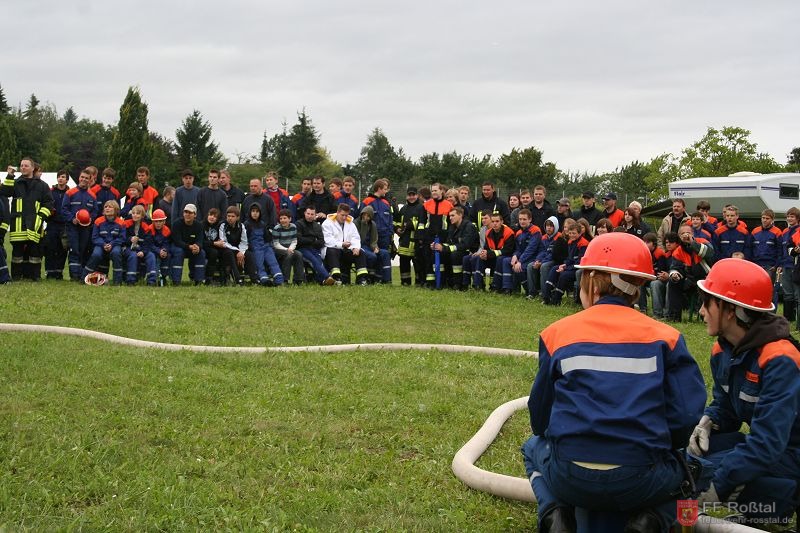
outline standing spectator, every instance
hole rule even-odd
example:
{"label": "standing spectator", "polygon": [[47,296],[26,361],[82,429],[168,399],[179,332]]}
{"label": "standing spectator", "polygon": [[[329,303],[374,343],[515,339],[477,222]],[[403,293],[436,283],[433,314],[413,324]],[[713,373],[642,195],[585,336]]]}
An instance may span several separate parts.
{"label": "standing spectator", "polygon": [[500,213],[504,224],[510,223],[510,211],[507,203],[498,197],[493,183],[488,181],[483,183],[482,188],[482,196],[476,200],[472,207],[471,218],[476,225],[480,223],[479,215],[487,209],[493,213]]}
{"label": "standing spectator", "polygon": [[231,183],[231,176],[229,171],[225,169],[220,171],[219,185],[221,189],[226,195],[228,206],[235,206],[241,208],[245,196],[243,191]]}
{"label": "standing spectator", "polygon": [[158,202],[157,209],[161,209],[165,213],[172,213],[172,202],[174,201],[176,188],[168,185],[162,190],[162,194]]}
{"label": "standing spectator", "polygon": [[464,209],[466,216],[470,213],[472,209],[472,205],[469,201],[470,189],[467,185],[463,185],[458,187],[459,193],[459,203]]}
{"label": "standing spectator", "polygon": [[[95,196],[98,206],[103,206],[107,200],[113,200],[119,204],[120,204],[120,193],[113,185],[116,174],[115,170],[107,167],[103,171],[101,178],[101,183],[91,186],[90,190]],[[86,172],[91,176],[91,172],[87,166]]]}
{"label": "standing spectator", "polygon": [[264,178],[265,186],[264,190],[272,199],[276,209],[276,213],[286,208],[290,213],[292,221],[295,219],[295,210],[294,205],[288,195],[288,192],[278,186],[278,177],[276,172],[270,170]]}
{"label": "standing spectator", "polygon": [[787,210],[786,217],[787,227],[782,234],[782,245],[781,276],[780,276],[784,302],[783,315],[790,322],[797,322],[797,303],[800,299],[800,278],[796,281],[795,269],[797,266],[795,262],[800,252],[798,245],[800,241],[800,235],[795,236],[800,228],[800,209],[792,207]]}
{"label": "standing spectator", "polygon": [[172,270],[171,275],[173,285],[181,285],[184,258],[188,260],[188,265],[190,269],[189,278],[197,285],[203,284],[205,280],[205,267],[206,261],[204,249],[204,234],[202,225],[197,219],[197,207],[193,204],[188,204],[183,207],[183,217],[173,223],[171,233],[173,246],[171,250],[172,260]]}
{"label": "standing spectator", "polygon": [[641,228],[645,234],[651,232],[652,230],[648,223],[643,219],[641,215],[642,209],[642,204],[635,200],[630,202],[628,208],[633,210],[639,218],[639,223]]}
{"label": "standing spectator", "polygon": [[199,190],[197,199],[198,219],[205,220],[206,216],[211,208],[216,208],[220,213],[226,213],[228,205],[227,195],[219,188],[219,179],[220,175],[218,169],[211,169],[208,174],[208,185]]}
{"label": "standing spectator", "polygon": [[273,245],[276,257],[279,260],[281,269],[285,277],[287,284],[292,278],[295,285],[301,285],[305,280],[305,271],[302,254],[297,250],[298,240],[298,233],[296,225],[292,221],[292,212],[287,208],[279,210],[279,224],[275,225],[272,231]]}
{"label": "standing spectator", "polygon": [[358,231],[350,214],[350,207],[346,204],[339,204],[335,214],[329,215],[322,224],[325,247],[325,260],[332,276],[338,284],[344,283],[349,284],[351,264],[356,266],[356,283],[360,285],[367,285],[367,277],[366,258],[361,252],[362,245]]}
{"label": "standing spectator", "polygon": [[591,234],[596,235],[596,228],[598,221],[602,218],[602,214],[595,204],[595,194],[589,190],[582,193],[582,205],[578,214],[582,218],[586,219],[589,223],[592,229]]}
{"label": "standing spectator", "polygon": [[311,190],[300,203],[300,209],[301,211],[310,205],[314,205],[318,220],[324,220],[328,215],[337,213],[336,203],[332,195],[325,187],[325,180],[324,176],[313,176],[311,183]]}
{"label": "standing spectator", "polygon": [[716,257],[719,259],[732,257],[735,252],[739,252],[743,254],[745,259],[751,259],[752,253],[751,236],[744,222],[739,220],[739,211],[737,207],[733,205],[727,205],[724,210],[724,223],[717,228],[714,234],[714,245],[716,249]]}
{"label": "standing spectator", "polygon": [[556,211],[546,198],[546,188],[542,185],[538,185],[534,187],[533,194],[533,201],[529,206],[533,216],[533,224],[542,229],[547,219],[552,216],[556,216]]}
{"label": "standing spectator", "polygon": [[559,222],[560,227],[564,227],[564,223],[566,219],[570,218],[574,219],[571,209],[571,203],[569,199],[565,197],[560,199],[557,203],[556,208],[556,216]]}
{"label": "standing spectator", "polygon": [[509,206],[511,210],[510,218],[511,224],[512,229],[517,228],[518,230],[518,216],[521,209],[530,209],[530,205],[533,200],[532,196],[529,190],[525,189],[520,192],[519,197],[519,205],[513,209]]}
{"label": "standing spectator", "polygon": [[20,177],[15,180],[15,169],[11,165],[7,169],[7,176],[0,188],[0,201],[11,200],[11,226],[8,234],[12,247],[11,274],[12,280],[28,279],[39,282],[41,275],[42,252],[41,245],[44,223],[54,212],[53,198],[47,184],[34,175],[34,161],[27,157],[20,161]]}
{"label": "standing spectator", "polygon": [[601,213],[604,218],[608,219],[614,228],[615,228],[621,225],[623,221],[624,215],[623,211],[617,208],[617,195],[613,192],[608,192],[603,197],[604,209],[602,213]]}
{"label": "standing spectator", "polygon": [[296,223],[298,244],[297,249],[302,255],[305,261],[309,263],[314,274],[315,280],[319,283],[328,286],[332,285],[336,282],[331,276],[324,264],[322,257],[321,252],[324,247],[324,239],[321,225],[316,219],[316,214],[313,207],[307,207],[302,218]]}
{"label": "standing spectator", "polygon": [[260,218],[267,226],[267,234],[265,238],[268,243],[271,243],[270,230],[277,222],[277,213],[275,205],[271,197],[263,191],[260,179],[254,178],[249,181],[249,193],[244,197],[242,211],[248,214],[253,204],[258,204],[260,211]]}
{"label": "standing spectator", "polygon": [[334,194],[334,199],[337,205],[341,203],[347,203],[351,209],[351,213],[353,213],[358,209],[359,203],[358,199],[352,192],[355,187],[355,180],[350,176],[346,176],[342,181],[342,188],[338,193]]}
{"label": "standing spectator", "polygon": [[[45,235],[45,270],[47,279],[63,279],[63,271],[66,263],[68,243],[66,233],[66,225],[69,221],[63,217],[61,210],[64,197],[68,190],[68,182],[69,176],[66,170],[60,170],[57,174],[57,182],[51,189],[54,206],[54,211],[47,224]],[[5,207],[5,214],[8,215],[7,205],[4,199],[0,199],[0,203]],[[7,268],[4,261],[5,275],[8,275]],[[0,248],[3,243],[0,239]],[[9,221],[5,221],[7,225]]]}
{"label": "standing spectator", "polygon": [[[425,272],[422,248],[422,240],[426,216],[425,209],[419,201],[418,190],[414,187],[408,187],[407,192],[407,200],[404,206],[399,210],[395,226],[395,231],[398,236],[398,249],[401,284],[409,287],[412,283],[411,268],[411,263],[414,263],[415,282],[418,287],[425,284]],[[461,266],[459,262],[459,271]]]}
{"label": "standing spectator", "polygon": [[659,227],[657,232],[659,240],[659,246],[664,248],[664,244],[663,240],[664,236],[667,232],[677,232],[683,222],[687,217],[684,200],[680,198],[677,198],[672,200],[672,207],[671,212],[664,217]]}
{"label": "standing spectator", "polygon": [[712,236],[719,225],[718,219],[710,214],[711,207],[709,202],[705,200],[699,200],[696,206],[697,211],[701,212],[704,217],[703,228],[707,230]]}
{"label": "standing spectator", "polygon": [[291,200],[295,207],[295,211],[298,212],[298,219],[300,216],[299,209],[301,203],[304,199],[311,191],[311,187],[312,181],[310,177],[306,177],[301,179],[301,190],[291,198]]}
{"label": "standing spectator", "polygon": [[141,196],[142,200],[141,204],[145,207],[147,218],[151,216],[153,209],[157,206],[159,194],[156,188],[150,185],[149,186],[150,172],[149,167],[141,166],[137,170],[137,180],[142,186],[142,191]]}
{"label": "standing spectator", "polygon": [[183,210],[187,204],[192,204],[196,206],[199,190],[194,184],[195,176],[191,170],[186,169],[181,173],[182,186],[177,188],[175,193],[175,197],[172,203],[171,218],[171,225],[183,218]]}
{"label": "standing spectator", "polygon": [[448,216],[454,206],[444,198],[444,187],[439,183],[434,183],[430,189],[431,197],[423,204],[426,214],[424,237],[422,248],[425,268],[425,282],[428,287],[435,288],[435,276],[434,269],[435,265],[433,249],[433,244],[438,240],[439,244],[447,240]]}
{"label": "standing spectator", "polygon": [[[774,224],[774,212],[770,209],[765,209],[761,214],[761,225],[753,230],[751,234],[752,254],[752,261],[762,267],[769,274],[773,284],[775,284],[777,269],[780,263],[782,252],[781,248],[782,236],[782,232]],[[777,292],[772,300],[777,304]]]}
{"label": "standing spectator", "polygon": [[[61,218],[66,221],[66,232],[69,245],[69,263],[68,267],[70,278],[74,281],[80,281],[87,261],[92,251],[93,221],[100,215],[95,196],[89,189],[90,174],[84,169],[80,174],[78,180],[78,185],[68,190],[64,196],[60,210]],[[78,215],[81,210],[87,211],[89,216],[88,220],[81,220]],[[117,202],[112,199],[107,201]]]}

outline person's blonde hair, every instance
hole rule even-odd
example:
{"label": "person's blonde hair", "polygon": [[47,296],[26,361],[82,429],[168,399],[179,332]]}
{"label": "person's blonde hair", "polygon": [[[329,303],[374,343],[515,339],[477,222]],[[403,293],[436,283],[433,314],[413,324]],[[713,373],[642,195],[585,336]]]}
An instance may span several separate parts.
{"label": "person's blonde hair", "polygon": [[133,214],[137,214],[143,217],[144,217],[145,213],[145,208],[141,205],[136,205],[131,208],[130,212],[133,216]]}
{"label": "person's blonde hair", "polygon": [[610,272],[588,269],[583,271],[581,278],[580,285],[581,290],[585,291],[591,299],[596,291],[600,297],[605,296],[614,296],[623,298],[630,306],[639,301],[641,286],[647,281],[643,278],[624,274],[619,274],[620,278],[636,287],[634,294],[628,294],[612,284]]}

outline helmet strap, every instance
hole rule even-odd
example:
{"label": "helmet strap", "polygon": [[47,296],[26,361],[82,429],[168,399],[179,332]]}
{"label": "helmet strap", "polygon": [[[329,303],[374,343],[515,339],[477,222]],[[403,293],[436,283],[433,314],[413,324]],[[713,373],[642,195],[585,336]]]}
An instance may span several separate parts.
{"label": "helmet strap", "polygon": [[735,308],[735,314],[736,318],[745,324],[749,326],[752,322],[752,318],[747,314],[743,308],[737,305]]}
{"label": "helmet strap", "polygon": [[629,295],[636,294],[637,286],[626,281],[621,278],[619,274],[611,272],[610,275],[612,285],[613,285],[620,290]]}

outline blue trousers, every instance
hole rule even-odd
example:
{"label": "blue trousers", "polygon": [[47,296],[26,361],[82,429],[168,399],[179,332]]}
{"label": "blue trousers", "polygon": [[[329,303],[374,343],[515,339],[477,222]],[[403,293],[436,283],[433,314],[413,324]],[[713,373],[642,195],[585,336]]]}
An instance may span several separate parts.
{"label": "blue trousers", "polygon": [[[190,270],[190,279],[196,283],[200,283],[205,281],[205,273],[206,259],[204,251],[201,248],[198,254],[191,254],[187,257]],[[173,285],[178,285],[181,283],[183,271],[183,264],[185,255],[183,249],[174,245],[171,249],[172,262],[171,267],[171,277]]]}
{"label": "blue trousers", "polygon": [[77,226],[69,223],[66,228],[69,245],[68,263],[70,278],[76,280],[80,278],[87,261],[91,247],[92,228]]}
{"label": "blue trousers", "polygon": [[279,265],[273,247],[265,244],[260,246],[256,245],[252,249],[255,264],[260,283],[265,283],[269,278],[271,273],[273,284],[277,286],[284,283],[284,276]]}
{"label": "blue trousers", "polygon": [[[776,518],[791,517],[796,506],[800,505],[798,498],[798,485],[800,481],[800,454],[792,450],[783,453],[777,463],[773,464],[768,474],[747,484],[739,495],[736,501],[739,510],[746,509],[745,516],[749,518]],[[714,433],[710,436],[708,453],[705,458],[713,464],[714,469],[718,468],[724,459],[733,449],[737,445],[745,441],[746,435],[739,432]],[[765,512],[770,509],[774,509],[773,513]]]}
{"label": "blue trousers", "polygon": [[156,273],[156,262],[155,255],[151,252],[145,252],[143,257],[139,258],[136,251],[125,248],[124,254],[126,265],[126,282],[132,284],[137,282],[140,263],[145,267],[146,279],[147,284],[152,286],[156,285],[157,278]]}
{"label": "blue trousers", "polygon": [[550,443],[544,438],[532,436],[521,446],[526,470],[538,503],[538,514],[540,519],[556,507],[577,507],[592,510],[632,513],[649,508],[658,515],[664,532],[676,521],[676,498],[671,495],[677,492],[684,479],[684,469],[673,456],[667,454],[660,463],[638,466],[622,466],[609,470],[599,470],[584,468],[570,461],[558,459]]}
{"label": "blue trousers", "polygon": [[[67,252],[64,248],[62,240],[66,230],[65,223],[49,222],[44,236],[45,244],[45,271],[48,279],[63,279],[63,272],[67,257]],[[78,277],[80,276],[80,272],[78,272]],[[91,230],[89,234],[91,237]]]}
{"label": "blue trousers", "polygon": [[97,270],[101,262],[110,259],[113,269],[113,284],[118,285],[122,283],[123,272],[122,259],[122,250],[120,246],[113,246],[111,251],[107,252],[100,246],[95,246],[91,255],[84,268],[84,277],[89,274]]}
{"label": "blue trousers", "polygon": [[7,255],[4,246],[2,242],[0,242],[0,284],[6,283],[11,281],[7,261]]}
{"label": "blue trousers", "polygon": [[362,247],[362,252],[366,258],[367,268],[370,273],[380,278],[383,283],[391,283],[391,259],[389,251],[385,249],[379,249],[377,254],[372,251]]}
{"label": "blue trousers", "polygon": [[324,264],[319,250],[311,248],[298,248],[304,259],[310,263],[314,274],[315,280],[320,283],[326,280],[330,275]]}
{"label": "blue trousers", "polygon": [[545,303],[557,305],[561,303],[562,298],[566,291],[574,286],[576,279],[576,270],[571,268],[558,272],[556,268],[551,268],[548,274],[548,278],[543,288],[542,295]]}

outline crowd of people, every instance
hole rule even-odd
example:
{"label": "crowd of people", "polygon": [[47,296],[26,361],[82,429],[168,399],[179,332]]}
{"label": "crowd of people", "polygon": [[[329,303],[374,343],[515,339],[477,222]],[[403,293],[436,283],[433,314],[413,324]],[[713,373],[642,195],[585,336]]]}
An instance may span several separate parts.
{"label": "crowd of people", "polygon": [[247,193],[234,186],[227,170],[209,170],[206,185],[200,187],[192,170],[182,171],[181,186],[156,190],[150,183],[150,169],[141,166],[122,194],[115,186],[115,170],[86,167],[70,189],[67,171],[58,172],[56,185],[48,187],[37,176],[36,164],[29,158],[21,160],[19,171],[10,166],[0,194],[11,202],[0,202],[0,238],[7,232],[12,248],[9,272],[4,252],[0,257],[0,281],[40,278],[43,264],[46,278],[63,279],[65,267],[71,280],[154,285],[182,283],[185,264],[190,282],[197,284],[241,284],[280,285],[287,283],[349,284],[392,283],[392,258],[399,257],[400,284],[523,295],[556,306],[571,292],[576,301],[581,259],[592,237],[621,230],[641,238],[651,250],[657,278],[646,285],[637,307],[659,319],[680,320],[685,310],[697,308],[697,286],[715,260],[738,256],[764,267],[775,284],[773,302],[782,294],[785,314],[794,322],[800,293],[800,271],[794,267],[800,251],[800,210],[793,208],[786,213],[787,229],[775,227],[775,212],[764,210],[760,226],[750,230],[739,218],[736,206],[726,205],[719,221],[710,212],[710,203],[701,200],[691,213],[682,199],[674,199],[671,212],[653,229],[641,217],[642,205],[635,201],[620,209],[615,192],[604,193],[600,207],[593,191],[584,192],[576,210],[568,197],[551,204],[541,184],[502,200],[491,182],[482,184],[480,197],[470,201],[470,187],[408,187],[399,206],[387,179],[377,179],[364,199],[355,197],[355,179],[317,176],[302,179],[300,191],[293,195],[279,187],[276,173],[249,180]]}

